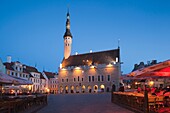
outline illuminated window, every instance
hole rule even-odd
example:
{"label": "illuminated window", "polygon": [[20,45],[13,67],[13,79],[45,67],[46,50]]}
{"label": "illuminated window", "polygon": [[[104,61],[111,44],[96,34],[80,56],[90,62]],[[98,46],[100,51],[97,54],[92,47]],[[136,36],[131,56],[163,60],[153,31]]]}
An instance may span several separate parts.
{"label": "illuminated window", "polygon": [[110,81],[110,75],[108,75],[108,81]]}
{"label": "illuminated window", "polygon": [[10,75],[10,71],[7,71],[7,74]]}

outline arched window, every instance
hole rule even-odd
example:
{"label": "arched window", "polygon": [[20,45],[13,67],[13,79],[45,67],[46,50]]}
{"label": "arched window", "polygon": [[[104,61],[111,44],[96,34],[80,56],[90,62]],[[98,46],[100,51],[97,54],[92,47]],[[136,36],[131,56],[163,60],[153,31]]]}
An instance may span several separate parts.
{"label": "arched window", "polygon": [[79,80],[79,75],[78,77],[78,82]]}
{"label": "arched window", "polygon": [[100,81],[100,75],[98,75],[98,81]]}
{"label": "arched window", "polygon": [[92,76],[92,80],[94,83],[94,76]]}
{"label": "arched window", "polygon": [[108,77],[108,81],[110,81],[110,75],[108,75],[107,79]]}
{"label": "arched window", "polygon": [[104,76],[102,74],[102,81],[104,81]]}
{"label": "arched window", "polygon": [[91,76],[87,77],[89,78],[89,82],[91,82]]}

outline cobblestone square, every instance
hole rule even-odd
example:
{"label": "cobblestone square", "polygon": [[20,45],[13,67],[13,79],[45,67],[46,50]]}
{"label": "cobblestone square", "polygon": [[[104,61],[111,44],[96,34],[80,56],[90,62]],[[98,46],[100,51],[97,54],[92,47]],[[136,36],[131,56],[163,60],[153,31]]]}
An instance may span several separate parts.
{"label": "cobblestone square", "polygon": [[48,105],[43,108],[36,113],[134,113],[126,109],[112,103],[111,102],[111,97],[110,93],[104,93],[102,94],[67,94],[49,95],[48,98]]}

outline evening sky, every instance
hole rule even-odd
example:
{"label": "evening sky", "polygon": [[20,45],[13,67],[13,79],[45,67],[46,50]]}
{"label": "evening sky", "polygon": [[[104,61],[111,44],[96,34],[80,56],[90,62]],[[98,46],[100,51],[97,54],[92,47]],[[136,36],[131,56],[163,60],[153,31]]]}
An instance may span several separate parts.
{"label": "evening sky", "polygon": [[91,50],[94,52],[119,48],[118,47],[118,41],[120,38],[121,61],[123,62],[122,66],[122,70],[125,74],[132,70],[134,64],[143,61],[145,62],[153,60],[163,61],[170,58],[170,0],[0,0],[0,57],[4,63],[8,55],[12,56],[12,61],[16,61],[18,60],[23,63],[32,66],[37,66],[40,72],[44,69],[47,71],[57,72],[60,64],[63,58],[63,54],[64,46],[63,37],[65,30],[67,7],[69,6],[71,25],[71,32],[73,36],[72,50],[72,54],[79,53],[87,53]]}

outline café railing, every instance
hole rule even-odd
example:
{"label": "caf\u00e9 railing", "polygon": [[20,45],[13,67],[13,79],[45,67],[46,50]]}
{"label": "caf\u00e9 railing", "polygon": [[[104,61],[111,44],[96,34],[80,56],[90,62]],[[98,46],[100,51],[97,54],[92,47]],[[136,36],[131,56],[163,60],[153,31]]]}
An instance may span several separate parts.
{"label": "caf\u00e9 railing", "polygon": [[0,113],[18,113],[26,110],[34,106],[38,106],[40,105],[44,106],[42,105],[47,105],[47,95],[36,95],[38,96],[31,97],[19,98],[15,99],[3,100],[0,101]]}
{"label": "caf\u00e9 railing", "polygon": [[112,97],[111,95],[112,102],[126,108],[139,113],[141,112],[142,113],[157,113],[161,110],[159,109],[168,109],[169,107],[169,113],[170,111],[170,100],[169,98],[165,100],[164,96],[149,96],[148,98],[148,94],[146,91],[145,94],[128,93],[124,92],[112,92]]}
{"label": "caf\u00e9 railing", "polygon": [[144,108],[143,104],[144,106],[144,97],[130,95],[115,93],[113,93],[112,100],[112,102],[119,105],[127,108],[133,110],[140,112],[143,112],[144,111],[143,106]]}

